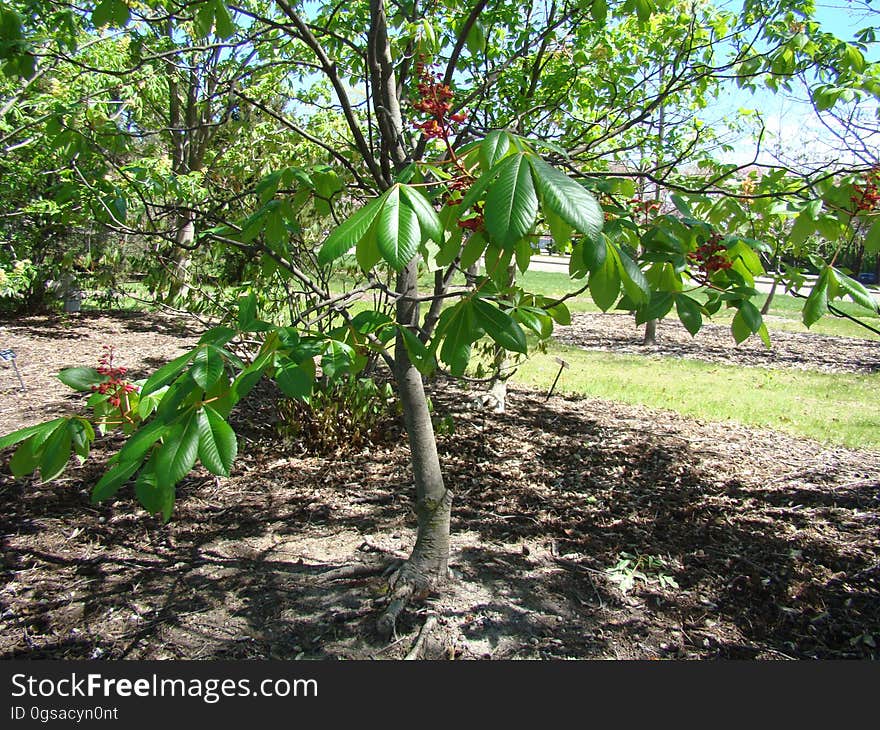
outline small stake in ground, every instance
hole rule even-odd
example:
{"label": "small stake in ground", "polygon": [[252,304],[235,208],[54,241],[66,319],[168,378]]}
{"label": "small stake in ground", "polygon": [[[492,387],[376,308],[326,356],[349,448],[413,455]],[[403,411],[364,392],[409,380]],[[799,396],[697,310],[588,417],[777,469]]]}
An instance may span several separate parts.
{"label": "small stake in ground", "polygon": [[16,364],[16,356],[13,350],[9,349],[2,349],[0,352],[0,360],[6,362],[10,362],[19,382],[21,391],[26,391],[26,388]]}
{"label": "small stake in ground", "polygon": [[549,399],[552,395],[564,369],[571,367],[568,362],[558,357],[554,357],[554,359],[560,366],[559,370],[546,396],[545,401]]}

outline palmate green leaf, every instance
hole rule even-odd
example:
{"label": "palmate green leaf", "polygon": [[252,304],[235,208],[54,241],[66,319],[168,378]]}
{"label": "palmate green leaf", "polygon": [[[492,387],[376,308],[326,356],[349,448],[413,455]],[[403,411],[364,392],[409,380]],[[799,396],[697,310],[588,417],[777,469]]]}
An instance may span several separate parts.
{"label": "palmate green leaf", "polygon": [[157,370],[144,384],[141,390],[142,397],[150,394],[160,389],[175,379],[192,359],[195,355],[195,351],[191,351],[167,363]]}
{"label": "palmate green leaf", "polygon": [[442,338],[442,345],[440,349],[440,359],[448,365],[453,376],[459,376],[464,374],[470,359],[471,345],[485,333],[477,325],[471,299],[464,299],[444,311],[438,323],[436,338]]}
{"label": "palmate green leaf", "polygon": [[573,228],[559,216],[549,208],[545,208],[544,215],[552,237],[555,244],[558,249],[563,252],[567,251],[571,244],[571,240]]}
{"label": "palmate green leaf", "polygon": [[608,249],[608,245],[604,237],[601,235],[595,238],[585,238],[578,247],[577,251],[580,255],[580,261],[588,273],[604,266],[607,257]]}
{"label": "palmate green leaf", "polygon": [[198,421],[194,413],[188,413],[183,420],[174,426],[162,445],[156,452],[155,469],[160,484],[174,486],[190,472],[195,464],[198,453],[199,441]]}
{"label": "palmate green leaf", "polygon": [[199,387],[204,390],[207,390],[218,381],[223,374],[224,365],[222,356],[219,350],[211,344],[198,349],[194,358],[192,367],[190,369],[190,375]]}
{"label": "palmate green leaf", "polygon": [[387,192],[381,196],[372,200],[357,211],[331,232],[319,251],[318,262],[323,265],[327,265],[344,254],[358,243],[367,232],[382,208],[388,194]]}
{"label": "palmate green leaf", "polygon": [[108,380],[108,376],[99,374],[96,369],[89,367],[76,367],[63,370],[58,373],[57,377],[61,382],[78,391],[90,391],[93,386]]}
{"label": "palmate green leaf", "polygon": [[477,262],[485,250],[488,242],[483,234],[478,231],[471,234],[461,253],[459,265],[463,269],[468,269]]}
{"label": "palmate green leaf", "polygon": [[649,300],[645,306],[637,310],[636,315],[636,324],[640,325],[654,319],[660,319],[667,315],[673,306],[674,301],[673,294],[667,291],[652,291]]}
{"label": "palmate green leaf", "polygon": [[129,20],[130,16],[130,10],[125,0],[102,0],[95,8],[92,13],[92,22],[97,29],[109,24],[121,27],[125,26]]}
{"label": "palmate green leaf", "polygon": [[622,250],[616,248],[616,254],[621,264],[620,270],[623,287],[626,294],[638,307],[648,301],[651,291],[650,286],[642,271],[634,261]]}
{"label": "palmate green leaf", "polygon": [[479,297],[475,297],[472,301],[474,314],[477,325],[485,331],[498,345],[507,350],[525,354],[527,350],[527,344],[525,335],[519,324],[508,314],[493,304]]}
{"label": "palmate green leaf", "polygon": [[619,270],[619,261],[615,249],[603,242],[607,249],[603,264],[591,271],[588,282],[589,290],[594,301],[603,311],[608,311],[616,302],[620,293],[621,281]]}
{"label": "palmate green leaf", "polygon": [[236,435],[231,427],[217,411],[207,405],[196,414],[198,434],[198,457],[202,464],[212,473],[219,476],[229,476],[236,456],[238,447]]}
{"label": "palmate green leaf", "polygon": [[742,310],[738,310],[734,317],[731,326],[731,331],[736,343],[740,344],[751,336],[752,331],[742,314]]}
{"label": "palmate green leaf", "polygon": [[526,155],[519,153],[506,159],[501,163],[498,175],[489,188],[486,196],[485,225],[491,239],[503,249],[512,250],[516,243],[530,231],[536,219],[538,210],[538,200]]}
{"label": "palmate green leaf", "polygon": [[92,489],[91,498],[92,503],[96,503],[113,497],[119,490],[123,486],[129,481],[142,464],[139,460],[134,462],[125,462],[114,465],[105,473]]}
{"label": "palmate green leaf", "polygon": [[878,306],[876,301],[869,291],[859,282],[836,269],[833,269],[833,273],[839,288],[842,292],[848,295],[854,302],[867,309],[874,312],[878,312]]}
{"label": "palmate green leaf", "polygon": [[880,251],[880,217],[872,223],[865,236],[864,243],[864,248],[867,253],[875,253]]}
{"label": "palmate green leaf", "polygon": [[66,417],[60,417],[47,422],[24,428],[10,433],[0,438],[0,450],[21,442],[35,435],[39,435],[38,441],[41,445],[49,435],[64,422],[68,420]]}
{"label": "palmate green leaf", "polygon": [[510,137],[504,130],[494,130],[487,135],[480,145],[479,150],[479,158],[480,164],[483,170],[489,170],[504,158],[510,149]]}
{"label": "palmate green leaf", "polygon": [[690,334],[694,336],[697,334],[702,326],[702,308],[699,302],[684,294],[675,294],[675,299],[676,309],[680,320]]}
{"label": "palmate green leaf", "polygon": [[165,523],[169,520],[172,513],[175,500],[175,484],[161,479],[157,471],[157,460],[154,454],[138,475],[135,485],[135,493],[142,506],[151,514],[161,514]]}
{"label": "palmate green leaf", "polygon": [[376,230],[376,242],[383,259],[396,271],[402,270],[415,254],[421,240],[421,234],[417,213],[409,206],[401,201],[400,185],[394,185],[388,192],[378,216]]}
{"label": "palmate green leaf", "polygon": [[404,346],[412,364],[422,375],[427,376],[431,374],[436,368],[437,363],[433,353],[419,338],[416,334],[406,327],[401,325],[397,325]]}
{"label": "palmate green leaf", "polygon": [[39,457],[39,466],[41,481],[47,482],[57,478],[64,470],[70,458],[72,450],[72,436],[68,423],[56,429],[46,441]]}
{"label": "palmate green leaf", "polygon": [[802,315],[802,320],[804,324],[808,328],[826,314],[828,313],[828,301],[831,297],[830,288],[831,279],[833,275],[830,267],[825,267],[820,274],[804,304]]}
{"label": "palmate green leaf", "polygon": [[418,220],[422,241],[430,239],[439,245],[444,242],[444,228],[437,212],[425,196],[419,190],[402,184],[400,188],[401,202],[411,208],[415,213]]}
{"label": "palmate green leaf", "polygon": [[150,448],[168,431],[168,425],[160,421],[153,421],[143,426],[131,436],[113,460],[120,463],[131,462],[140,463]]}
{"label": "palmate green leaf", "polygon": [[42,448],[42,442],[31,436],[23,441],[15,451],[9,463],[9,468],[13,476],[18,479],[34,472],[39,464]]}
{"label": "palmate green leaf", "polygon": [[538,308],[520,306],[511,311],[511,315],[515,320],[535,333],[539,338],[544,339],[548,338],[552,334],[553,328],[553,319],[544,311]]}
{"label": "palmate green leaf", "polygon": [[552,211],[576,230],[591,238],[598,238],[604,223],[604,214],[596,198],[574,180],[536,156],[530,156],[528,160],[534,175],[534,182],[540,195],[543,206]]}
{"label": "palmate green leaf", "polygon": [[281,367],[277,368],[274,378],[280,388],[288,398],[308,401],[311,394],[314,382],[313,374],[306,368],[287,360]]}

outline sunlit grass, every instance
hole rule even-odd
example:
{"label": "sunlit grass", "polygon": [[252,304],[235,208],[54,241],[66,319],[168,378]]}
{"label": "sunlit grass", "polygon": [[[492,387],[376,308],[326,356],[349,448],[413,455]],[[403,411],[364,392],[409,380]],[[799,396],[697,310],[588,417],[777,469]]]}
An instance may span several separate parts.
{"label": "sunlit grass", "polygon": [[536,354],[521,366],[512,381],[547,391],[560,368],[554,357],[563,357],[571,366],[563,371],[556,391],[672,410],[685,415],[713,421],[731,421],[783,431],[827,442],[855,447],[880,448],[880,415],[875,404],[880,375],[832,374],[790,369],[770,369],[717,364],[694,360],[652,356],[635,356],[583,350],[554,342],[546,354]]}

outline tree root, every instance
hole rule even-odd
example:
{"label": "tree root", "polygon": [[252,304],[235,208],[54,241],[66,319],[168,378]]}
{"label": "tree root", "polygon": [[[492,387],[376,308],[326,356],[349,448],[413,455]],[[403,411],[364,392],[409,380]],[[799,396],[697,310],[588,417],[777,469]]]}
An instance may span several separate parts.
{"label": "tree root", "polygon": [[384,560],[373,563],[357,563],[326,571],[317,577],[318,582],[323,583],[354,578],[367,577],[377,575],[391,575],[400,568],[404,561],[396,559]]}
{"label": "tree root", "polygon": [[423,625],[412,647],[405,657],[404,660],[416,660],[420,658],[420,655],[426,641],[437,623],[437,618],[434,614],[430,614]]}
{"label": "tree root", "polygon": [[406,561],[390,580],[389,604],[378,621],[378,630],[387,636],[396,638],[396,621],[412,598],[421,599],[425,598],[430,594],[438,581],[431,579],[410,561]]}

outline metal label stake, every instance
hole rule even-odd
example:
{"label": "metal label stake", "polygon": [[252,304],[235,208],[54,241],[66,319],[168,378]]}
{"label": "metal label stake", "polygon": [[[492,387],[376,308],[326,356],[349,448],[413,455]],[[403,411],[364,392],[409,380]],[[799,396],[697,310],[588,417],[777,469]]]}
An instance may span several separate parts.
{"label": "metal label stake", "polygon": [[560,366],[559,370],[546,396],[545,401],[549,400],[552,395],[564,369],[571,367],[568,362],[560,358],[554,356],[554,359]]}
{"label": "metal label stake", "polygon": [[26,387],[16,364],[16,355],[14,351],[10,349],[2,349],[0,352],[0,360],[6,362],[10,362],[18,380],[22,391],[26,391]]}

